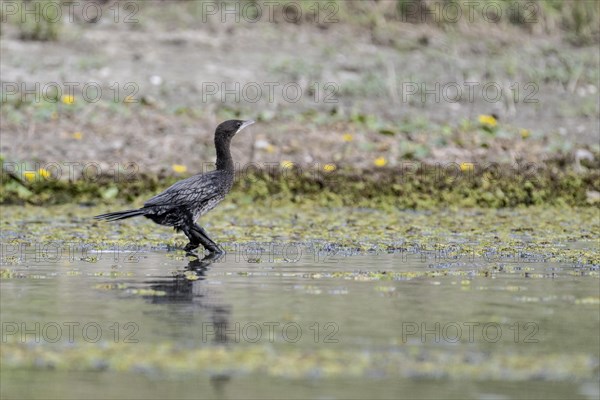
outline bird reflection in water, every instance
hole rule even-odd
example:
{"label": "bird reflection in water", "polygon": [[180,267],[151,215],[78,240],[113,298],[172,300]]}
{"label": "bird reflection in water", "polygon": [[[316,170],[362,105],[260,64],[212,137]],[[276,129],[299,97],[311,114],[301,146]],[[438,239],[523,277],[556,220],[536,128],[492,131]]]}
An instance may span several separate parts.
{"label": "bird reflection in water", "polygon": [[[210,266],[220,260],[224,254],[220,253],[211,253],[201,259],[196,256],[188,262],[184,273],[179,273],[168,279],[147,282],[152,290],[161,293],[160,295],[143,296],[153,304],[167,304],[172,306],[169,319],[174,318],[177,326],[198,326],[197,316],[208,314],[211,327],[211,335],[205,336],[211,338],[211,342],[216,345],[225,346],[229,345],[227,332],[230,325],[231,306],[219,300],[219,293],[215,290],[214,285],[209,287],[206,280],[206,274]],[[210,376],[210,382],[214,389],[217,398],[223,398],[225,387],[231,379],[230,375],[221,373]],[[206,345],[203,339],[201,345]]]}
{"label": "bird reflection in water", "polygon": [[147,282],[153,291],[162,294],[158,295],[143,296],[153,304],[170,304],[179,306],[172,310],[176,315],[179,322],[194,324],[197,316],[195,312],[199,310],[210,313],[210,327],[214,329],[214,335],[206,335],[213,337],[213,344],[227,344],[227,332],[231,310],[230,306],[219,301],[218,294],[214,289],[206,284],[206,274],[212,264],[217,263],[224,255],[220,253],[210,253],[201,259],[195,255],[184,268],[185,273],[178,273],[171,278]]}

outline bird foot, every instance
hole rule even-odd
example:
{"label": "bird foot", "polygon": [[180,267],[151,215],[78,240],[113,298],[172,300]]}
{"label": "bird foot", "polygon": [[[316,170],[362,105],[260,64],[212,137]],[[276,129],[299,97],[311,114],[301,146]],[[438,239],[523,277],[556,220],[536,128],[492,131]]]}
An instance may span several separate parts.
{"label": "bird foot", "polygon": [[207,248],[205,249],[209,251],[209,255],[212,254],[218,254],[220,255],[225,254],[225,251],[217,245],[213,246],[205,247]]}
{"label": "bird foot", "polygon": [[[189,242],[183,249],[186,253],[186,255],[192,256],[196,256],[197,258],[198,254],[193,250],[196,250],[199,246],[200,245],[196,244]],[[225,254],[225,251],[217,245],[212,246],[208,246],[204,249],[209,251],[208,255],[221,255]],[[203,251],[202,254],[204,253]]]}
{"label": "bird foot", "polygon": [[183,248],[183,251],[185,251],[185,255],[187,256],[198,257],[198,253],[197,255],[196,252],[194,252],[198,247],[198,245],[197,244],[189,243]]}
{"label": "bird foot", "polygon": [[224,255],[224,253],[210,253],[201,259],[197,256],[199,255],[194,254],[195,259],[191,260],[185,270],[194,271],[200,275],[204,275],[204,273],[210,265],[216,262],[221,259]]}
{"label": "bird foot", "polygon": [[225,254],[225,252],[211,252],[202,259],[201,261],[205,263],[210,264],[215,262],[221,259]]}
{"label": "bird foot", "polygon": [[199,247],[199,245],[198,244],[194,244],[190,242],[182,249],[187,253],[193,253],[191,252]]}

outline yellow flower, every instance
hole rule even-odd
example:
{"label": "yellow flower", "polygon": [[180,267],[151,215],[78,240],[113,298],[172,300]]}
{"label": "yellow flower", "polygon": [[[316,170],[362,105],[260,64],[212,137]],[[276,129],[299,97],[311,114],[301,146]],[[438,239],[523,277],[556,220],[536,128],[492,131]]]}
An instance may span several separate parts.
{"label": "yellow flower", "polygon": [[130,103],[135,103],[139,102],[132,96],[130,95],[125,97],[124,102],[125,103],[129,104]]}
{"label": "yellow flower", "polygon": [[282,168],[286,169],[290,169],[294,167],[294,163],[292,161],[286,160],[282,160],[280,164]]}
{"label": "yellow flower", "polygon": [[177,173],[179,174],[184,173],[187,171],[187,167],[184,165],[177,164],[173,164],[172,166],[172,170]]}
{"label": "yellow flower", "polygon": [[474,164],[472,163],[464,162],[460,164],[460,170],[463,172],[470,172],[474,171]]}
{"label": "yellow flower", "polygon": [[479,115],[479,122],[482,126],[483,125],[491,127],[495,127],[497,125],[497,121],[495,117],[491,115]]}
{"label": "yellow flower", "polygon": [[39,177],[46,179],[50,177],[51,177],[51,173],[47,170],[43,168],[40,168],[36,171],[27,171],[23,173],[24,177],[27,181],[32,182],[36,180]]}
{"label": "yellow flower", "polygon": [[46,179],[50,177],[51,175],[49,171],[43,168],[39,168],[37,172],[39,175],[40,176]]}
{"label": "yellow flower", "polygon": [[530,131],[526,129],[520,129],[520,134],[523,139],[525,139],[529,137],[530,135]]}
{"label": "yellow flower", "polygon": [[324,171],[328,172],[332,172],[336,170],[336,165],[332,164],[325,164],[323,167]]}
{"label": "yellow flower", "polygon": [[83,138],[83,134],[82,133],[78,131],[79,132],[74,132],[72,135],[73,139],[80,140]]}
{"label": "yellow flower", "polygon": [[74,96],[68,95],[64,95],[66,96],[62,96],[62,102],[67,105],[70,105],[74,103],[75,101],[75,100]]}
{"label": "yellow flower", "polygon": [[27,181],[31,182],[35,180],[36,178],[36,173],[32,171],[27,171],[25,172],[24,173],[24,177]]}
{"label": "yellow flower", "polygon": [[374,160],[374,165],[378,167],[382,167],[386,165],[387,164],[387,160],[383,157],[378,157],[378,158]]}
{"label": "yellow flower", "polygon": [[274,153],[275,151],[275,146],[274,146],[270,144],[268,144],[265,148],[265,150],[269,153]]}
{"label": "yellow flower", "polygon": [[344,142],[349,142],[353,141],[353,135],[349,133],[344,133],[346,134],[343,134],[342,138]]}

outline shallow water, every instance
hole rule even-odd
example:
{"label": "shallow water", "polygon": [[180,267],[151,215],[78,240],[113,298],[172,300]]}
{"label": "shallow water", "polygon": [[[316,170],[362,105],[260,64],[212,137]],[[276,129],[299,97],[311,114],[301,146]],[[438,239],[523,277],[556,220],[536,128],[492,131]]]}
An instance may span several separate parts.
{"label": "shallow water", "polygon": [[[192,258],[182,260],[178,252],[96,253],[82,261],[75,250],[72,257],[66,255],[45,261],[28,252],[20,262],[3,268],[1,284],[2,332],[2,398],[56,397],[77,399],[96,392],[107,398],[284,398],[598,398],[600,304],[597,266],[541,262],[544,257],[510,258],[464,256],[458,260],[441,254],[416,252],[330,257],[305,251],[286,260],[265,252],[261,254],[231,253],[208,266]],[[578,248],[589,249],[590,243],[569,243]]]}

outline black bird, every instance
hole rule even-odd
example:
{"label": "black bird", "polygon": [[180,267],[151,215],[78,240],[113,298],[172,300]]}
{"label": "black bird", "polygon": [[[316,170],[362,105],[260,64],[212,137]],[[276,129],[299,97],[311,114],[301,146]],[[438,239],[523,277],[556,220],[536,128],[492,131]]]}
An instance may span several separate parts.
{"label": "black bird", "polygon": [[182,231],[188,237],[189,242],[184,249],[188,253],[197,248],[200,244],[211,253],[225,253],[222,249],[210,238],[204,229],[194,222],[201,216],[207,213],[223,200],[232,187],[234,180],[234,165],[230,151],[230,143],[234,135],[246,127],[254,123],[254,121],[229,120],[222,123],[216,128],[214,141],[217,155],[216,170],[203,174],[198,174],[175,183],[166,190],[147,201],[142,208],[138,209],[115,212],[99,215],[94,218],[114,221],[142,215],[158,224],[174,227],[177,232]]}

